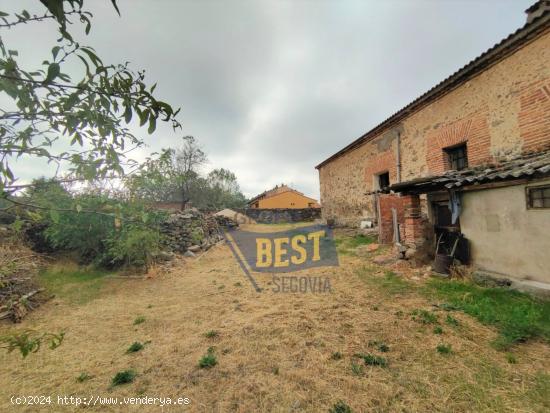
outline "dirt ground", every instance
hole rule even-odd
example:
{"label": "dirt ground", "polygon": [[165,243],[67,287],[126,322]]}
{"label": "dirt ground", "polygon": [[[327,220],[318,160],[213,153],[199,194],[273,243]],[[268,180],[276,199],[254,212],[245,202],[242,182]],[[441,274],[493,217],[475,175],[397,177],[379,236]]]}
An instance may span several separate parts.
{"label": "dirt ground", "polygon": [[[226,245],[220,243],[198,258],[182,260],[171,271],[159,271],[149,279],[104,278],[98,296],[80,305],[59,296],[33,312],[17,328],[51,332],[66,331],[66,339],[56,350],[43,349],[23,360],[18,354],[0,353],[0,412],[40,411],[71,412],[82,408],[57,405],[57,395],[88,397],[189,397],[190,406],[87,406],[87,410],[102,412],[147,411],[158,412],[326,412],[340,399],[357,412],[400,412],[545,411],[549,404],[549,387],[540,378],[549,374],[550,347],[540,342],[528,342],[514,349],[515,364],[510,363],[504,352],[493,349],[488,343],[496,337],[496,331],[459,312],[452,314],[461,324],[455,328],[446,328],[443,335],[433,334],[433,327],[412,320],[410,314],[415,309],[433,309],[432,303],[416,293],[405,291],[392,295],[377,286],[376,279],[383,276],[384,269],[370,263],[370,258],[349,254],[340,256],[340,266],[304,271],[302,275],[330,277],[332,293],[274,293],[270,275],[256,276],[265,290],[259,294],[251,287]],[[10,405],[11,395],[55,395],[54,406],[46,407]],[[357,353],[372,353],[387,358],[388,367],[358,365],[352,357]],[[110,382],[116,372],[132,368],[138,375],[133,383],[111,387]],[[212,346],[218,365],[202,370],[197,363]],[[126,354],[126,350],[134,341],[149,342],[141,352]],[[452,345],[453,354],[440,354],[435,349],[442,341]],[[382,353],[375,346],[383,341],[390,350]],[[92,377],[80,383],[77,378],[83,371]],[[0,334],[12,329],[11,325],[1,324]],[[140,324],[133,325],[139,315],[146,320]],[[423,283],[420,277],[409,282]],[[362,269],[369,260],[368,270]]]}

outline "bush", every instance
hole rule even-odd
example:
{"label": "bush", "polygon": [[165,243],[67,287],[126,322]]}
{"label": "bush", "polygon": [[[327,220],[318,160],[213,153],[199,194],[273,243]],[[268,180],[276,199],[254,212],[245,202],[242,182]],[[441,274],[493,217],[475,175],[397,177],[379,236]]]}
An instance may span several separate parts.
{"label": "bush", "polygon": [[133,382],[137,374],[134,370],[127,370],[116,373],[112,380],[112,386],[116,386]]}
{"label": "bush", "polygon": [[207,354],[204,355],[199,361],[199,367],[202,368],[209,368],[213,367],[218,364],[217,363],[217,359],[214,353],[214,349],[212,347],[208,349]]}
{"label": "bush", "polygon": [[165,212],[148,210],[145,204],[134,201],[125,201],[92,192],[72,194],[59,184],[43,181],[35,181],[36,185],[29,190],[23,199],[25,203],[36,205],[45,209],[27,211],[24,218],[31,223],[27,235],[41,250],[64,250],[76,253],[81,263],[87,264],[91,263],[108,268],[123,266],[148,267],[152,260],[152,256],[159,250],[161,244],[160,223],[165,217]]}

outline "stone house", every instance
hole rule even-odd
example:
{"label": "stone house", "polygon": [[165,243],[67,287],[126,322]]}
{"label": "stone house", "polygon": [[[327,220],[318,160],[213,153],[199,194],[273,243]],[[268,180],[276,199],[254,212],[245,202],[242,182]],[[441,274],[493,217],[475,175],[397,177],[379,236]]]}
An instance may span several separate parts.
{"label": "stone house", "polygon": [[344,225],[356,225],[366,220],[378,225],[381,242],[396,243],[405,250],[435,253],[436,248],[483,271],[533,282],[550,283],[550,135],[550,0],[541,0],[526,10],[527,22],[523,26],[387,119],[318,165],[323,218]]}
{"label": "stone house", "polygon": [[316,208],[320,208],[320,206],[316,200],[306,196],[302,193],[284,184],[281,184],[252,198],[247,204],[248,208],[255,209],[295,209]]}

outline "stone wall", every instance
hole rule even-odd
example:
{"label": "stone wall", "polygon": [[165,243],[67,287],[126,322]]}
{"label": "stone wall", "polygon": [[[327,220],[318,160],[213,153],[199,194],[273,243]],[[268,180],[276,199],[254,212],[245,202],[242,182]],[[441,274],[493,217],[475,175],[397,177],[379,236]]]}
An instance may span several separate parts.
{"label": "stone wall", "polygon": [[227,217],[220,217],[212,215],[207,215],[202,213],[196,209],[195,208],[175,212],[169,215],[166,221],[161,224],[161,232],[165,237],[165,246],[167,250],[175,252],[183,253],[190,249],[195,251],[199,249],[206,249],[223,238],[222,229],[229,227],[235,227],[239,225]]}
{"label": "stone wall", "polygon": [[241,213],[253,219],[258,223],[267,223],[265,224],[281,223],[306,222],[321,218],[321,208],[303,208],[301,209],[241,209],[236,211]]}
{"label": "stone wall", "polygon": [[463,142],[467,143],[469,165],[479,165],[506,157],[550,147],[550,79],[550,29],[512,54],[433,102],[413,112],[399,124],[382,131],[371,140],[344,154],[319,168],[321,202],[324,219],[335,219],[338,224],[356,225],[364,218],[375,219],[374,196],[365,194],[376,189],[373,176],[380,173],[389,172],[391,184],[397,182],[397,136],[400,135],[401,169],[401,180],[406,181],[418,177],[441,173],[447,167],[442,149]]}

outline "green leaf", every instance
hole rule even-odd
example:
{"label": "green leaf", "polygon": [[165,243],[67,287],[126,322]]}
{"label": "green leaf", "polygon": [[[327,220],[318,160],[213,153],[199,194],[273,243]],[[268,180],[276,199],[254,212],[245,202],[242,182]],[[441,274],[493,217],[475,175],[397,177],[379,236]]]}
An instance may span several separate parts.
{"label": "green leaf", "polygon": [[124,116],[124,117],[127,124],[130,123],[130,122],[132,118],[132,109],[130,105],[126,106]]}
{"label": "green leaf", "polygon": [[52,81],[59,75],[60,71],[60,65],[57,63],[51,63],[48,67],[47,75],[46,78],[44,82],[46,83],[50,83]]}
{"label": "green leaf", "polygon": [[56,46],[52,48],[52,53],[54,61],[55,60],[58,54],[61,49],[61,47],[60,46]]}
{"label": "green leaf", "polygon": [[147,109],[139,113],[140,123],[140,127],[144,125],[147,121],[149,116],[149,110]]}
{"label": "green leaf", "polygon": [[58,211],[54,210],[50,210],[50,218],[55,224],[59,223],[60,219],[60,215]]}
{"label": "green leaf", "polygon": [[111,0],[111,1],[113,5],[113,6],[119,15],[120,17],[120,11],[116,3],[116,0]]}
{"label": "green leaf", "polygon": [[63,0],[40,0],[42,4],[44,4],[46,7],[54,16],[63,27],[65,24],[65,16],[63,8]]}
{"label": "green leaf", "polygon": [[151,116],[149,122],[148,133],[151,134],[155,131],[156,127],[156,120],[154,116]]}

